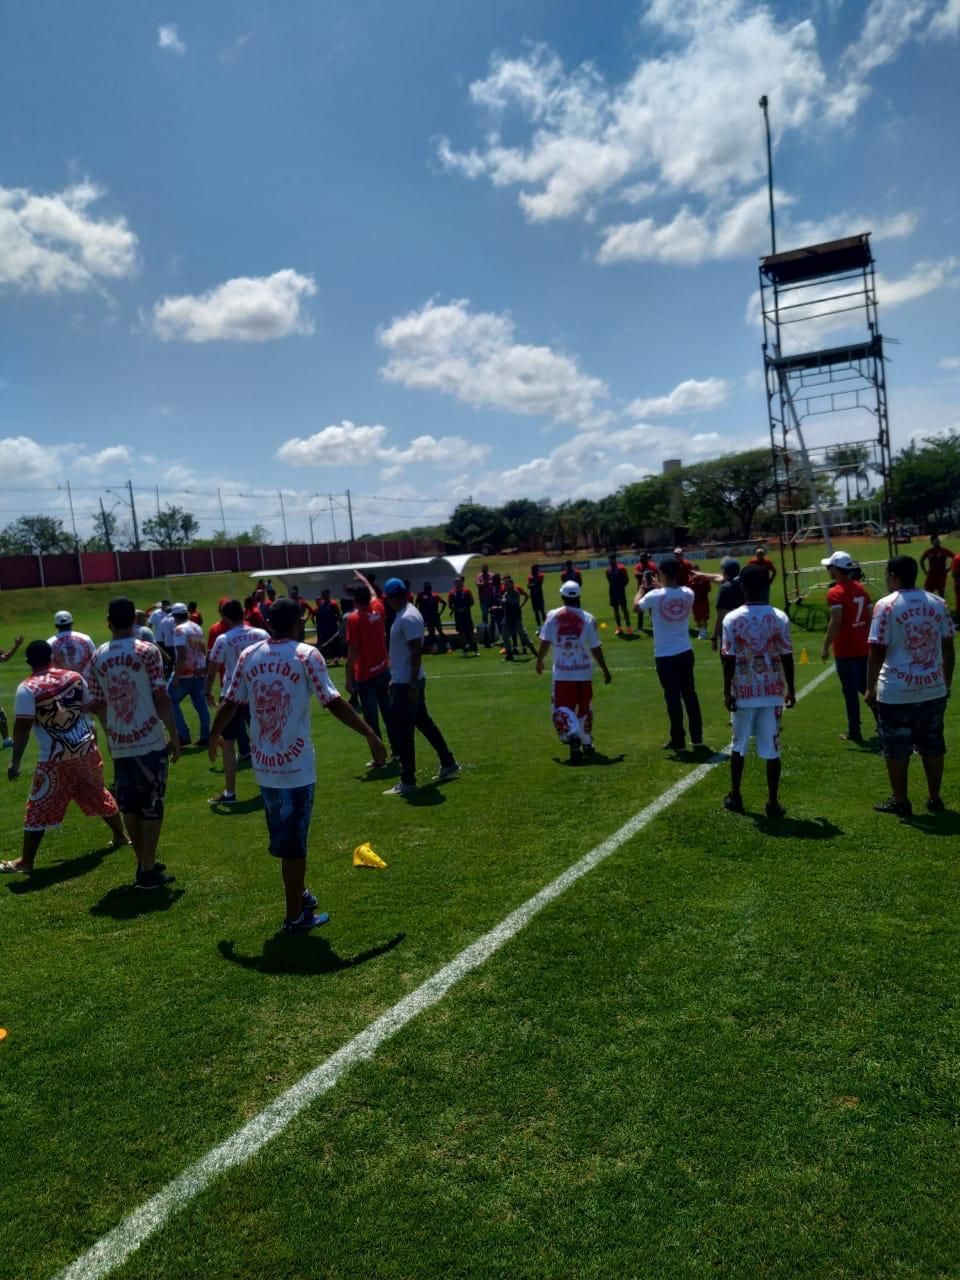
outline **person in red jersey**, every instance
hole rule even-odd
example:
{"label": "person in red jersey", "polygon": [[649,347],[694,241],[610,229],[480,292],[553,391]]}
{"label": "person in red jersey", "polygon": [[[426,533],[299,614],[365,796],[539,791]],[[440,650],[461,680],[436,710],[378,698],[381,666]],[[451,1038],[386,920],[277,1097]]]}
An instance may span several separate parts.
{"label": "person in red jersey", "polygon": [[546,613],[544,595],[544,582],[545,576],[537,564],[531,564],[530,573],[527,579],[527,589],[534,617],[535,624],[538,628],[546,620]]}
{"label": "person in red jersey", "polygon": [[188,601],[187,605],[188,615],[188,620],[196,624],[202,628],[203,624],[203,618],[202,614],[199,610],[198,605],[196,601]]}
{"label": "person in red jersey", "polygon": [[[377,736],[381,738],[380,721],[381,715],[394,757],[399,755],[392,730],[390,707],[390,672],[384,618],[385,606],[371,591],[367,584],[362,582],[353,588],[354,609],[346,615],[345,632],[347,646],[346,687],[349,694],[355,693],[364,721]],[[375,767],[372,759],[366,767]]]}
{"label": "person in red jersey", "polygon": [[[645,587],[649,589],[655,584],[657,573],[657,564],[645,549],[639,549],[638,558],[634,565],[633,570],[635,581],[635,589],[637,593]],[[644,617],[643,611],[635,608],[636,620],[636,628],[638,632],[645,632]]]}
{"label": "person in red jersey", "polygon": [[841,735],[842,740],[862,743],[860,699],[867,691],[868,641],[872,610],[871,598],[861,582],[855,580],[856,562],[846,552],[838,551],[821,561],[821,565],[829,570],[833,583],[827,594],[829,621],[821,652],[821,659],[826,662],[832,649],[846,708],[847,731]]}
{"label": "person in red jersey", "polygon": [[930,547],[925,550],[920,557],[920,566],[925,572],[924,590],[943,597],[946,589],[947,576],[954,559],[954,553],[941,545],[938,535],[930,536]]}
{"label": "person in red jersey", "polygon": [[582,588],[582,575],[580,569],[575,567],[572,560],[568,559],[564,564],[561,574],[561,582],[572,581]]}
{"label": "person in red jersey", "polygon": [[485,644],[487,648],[494,637],[490,634],[491,630],[489,616],[491,608],[496,601],[497,591],[497,585],[487,563],[483,563],[475,581],[477,596],[481,612],[481,625],[484,630]]}
{"label": "person in red jersey", "polygon": [[472,592],[465,587],[465,580],[461,575],[455,579],[454,588],[448,593],[447,602],[458,635],[461,639],[464,659],[468,657],[471,651],[478,657],[478,648],[472,614],[474,600]]}
{"label": "person in red jersey", "polygon": [[423,618],[426,631],[425,644],[433,643],[436,647],[436,652],[447,652],[447,645],[442,626],[442,615],[446,608],[446,603],[441,596],[434,592],[430,582],[425,582],[423,588],[416,596],[413,602]]}
{"label": "person in red jersey", "polygon": [[609,553],[605,575],[607,579],[609,602],[614,614],[616,634],[630,633],[627,597],[627,588],[629,581],[629,575],[625,566],[618,561],[616,553]]}
{"label": "person in red jersey", "polygon": [[254,596],[248,596],[243,600],[244,618],[248,625],[262,629],[266,626],[263,609]]}
{"label": "person in red jersey", "polygon": [[222,613],[223,607],[231,597],[221,597],[218,602],[218,621],[211,625],[208,631],[207,638],[207,651],[209,655],[213,648],[216,640],[220,635],[231,629],[231,623],[223,617]]}
{"label": "person in red jersey", "polygon": [[20,777],[20,765],[32,731],[37,739],[39,756],[25,813],[22,852],[20,858],[0,863],[0,872],[31,875],[45,831],[59,827],[72,800],[86,816],[101,817],[111,830],[113,849],[128,845],[116,801],[104,785],[103,765],[93,729],[85,711],[94,701],[83,677],[76,671],[54,667],[51,644],[38,639],[27,646],[26,657],[32,673],[17,689],[15,706],[14,749],[8,776],[11,782]]}
{"label": "person in red jersey", "polygon": [[708,575],[700,573],[693,573],[690,577],[689,584],[694,596],[692,611],[692,617],[698,631],[698,639],[707,639],[709,635],[710,605],[710,597],[712,588],[717,579],[716,575]]}
{"label": "person in red jersey", "polygon": [[765,546],[757,546],[754,551],[754,555],[751,560],[747,562],[750,565],[757,565],[764,569],[767,574],[769,583],[772,584],[777,576],[777,571],[775,565],[767,558]]}
{"label": "person in red jersey", "polygon": [[692,574],[696,571],[695,564],[684,556],[684,549],[681,547],[676,547],[673,554],[678,566],[676,581],[676,585],[682,587],[689,587]]}
{"label": "person in red jersey", "polygon": [[316,629],[316,646],[330,665],[337,665],[340,655],[340,629],[342,616],[339,604],[331,599],[330,588],[324,588],[317,599],[314,614]]}
{"label": "person in red jersey", "polygon": [[540,632],[540,645],[536,665],[537,675],[543,674],[545,656],[554,647],[552,696],[553,722],[561,742],[569,746],[571,764],[580,764],[584,754],[593,754],[592,667],[594,660],[602,671],[606,685],[613,679],[607,667],[593,616],[581,608],[580,591],[575,581],[567,580],[559,587],[563,606],[550,612]]}

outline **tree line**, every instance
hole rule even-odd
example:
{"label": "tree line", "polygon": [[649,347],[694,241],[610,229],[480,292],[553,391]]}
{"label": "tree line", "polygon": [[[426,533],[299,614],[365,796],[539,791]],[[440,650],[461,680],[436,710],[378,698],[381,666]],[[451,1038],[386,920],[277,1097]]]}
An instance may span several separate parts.
{"label": "tree line", "polygon": [[[658,530],[669,539],[675,526],[685,527],[693,541],[713,532],[748,540],[760,529],[775,529],[775,480],[769,450],[757,449],[727,455],[640,480],[604,497],[554,503],[526,498],[512,499],[499,506],[460,502],[446,523],[413,527],[381,534],[360,534],[359,541],[419,537],[439,539],[459,549],[551,546],[559,550],[585,544],[596,546],[635,545],[650,530]],[[960,526],[960,430],[910,443],[892,459],[893,505],[899,521],[944,530]],[[0,554],[44,554],[58,552],[128,550],[136,544],[132,528],[111,512],[102,510],[95,516],[92,536],[78,543],[59,518],[43,515],[23,515],[0,530]],[[238,534],[223,530],[201,539],[198,519],[183,507],[171,504],[141,523],[141,546],[171,549],[263,544],[270,540],[269,531],[258,523]],[[870,472],[862,449],[839,445],[830,454],[831,474],[816,477],[821,499],[828,504],[842,500],[854,516],[860,505],[876,500],[877,477]]]}

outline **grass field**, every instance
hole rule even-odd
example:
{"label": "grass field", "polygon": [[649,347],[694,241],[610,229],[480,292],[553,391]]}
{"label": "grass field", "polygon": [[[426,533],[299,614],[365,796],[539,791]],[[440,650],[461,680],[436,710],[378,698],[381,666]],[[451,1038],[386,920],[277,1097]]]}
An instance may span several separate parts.
{"label": "grass field", "polygon": [[[900,822],[870,809],[887,791],[879,756],[837,739],[844,724],[840,689],[831,675],[786,715],[782,822],[764,819],[761,769],[748,763],[745,817],[722,811],[727,767],[722,762],[542,912],[488,961],[351,1071],[251,1161],[229,1171],[168,1218],[115,1274],[141,1280],[396,1277],[890,1277],[923,1280],[960,1273],[958,1106],[960,1029],[957,775],[948,759],[945,814]],[[35,877],[1,883],[0,1102],[0,1278],[50,1280],[126,1216],[702,762],[659,750],[667,727],[648,637],[620,641],[605,631],[614,684],[596,693],[597,763],[571,771],[549,724],[549,683],[524,662],[427,658],[429,705],[465,769],[461,780],[398,802],[364,771],[365,746],[318,709],[313,717],[319,774],[309,878],[331,923],[308,937],[276,936],[283,905],[251,773],[241,773],[237,810],[214,815],[205,803],[222,781],[200,750],[190,748],[173,770],[161,855],[178,877],[168,896],[131,894],[132,858],[107,851],[107,828],[74,812],[42,848]],[[0,640],[50,634],[52,611],[65,606],[99,640],[110,588],[4,594]],[[704,643],[695,649],[709,745],[722,750],[728,737],[717,658]],[[2,857],[17,852],[33,746],[21,781],[0,791]],[[245,582],[189,579],[207,615],[219,595]],[[369,839],[390,870],[354,871],[351,851]],[[818,635],[798,635],[811,660],[797,670],[802,685],[821,674]],[[600,572],[588,574],[584,602],[610,623]],[[7,708],[24,669],[20,655],[0,670],[0,692]],[[420,779],[434,772],[433,756],[420,751]],[[159,587],[131,591],[145,603]]]}

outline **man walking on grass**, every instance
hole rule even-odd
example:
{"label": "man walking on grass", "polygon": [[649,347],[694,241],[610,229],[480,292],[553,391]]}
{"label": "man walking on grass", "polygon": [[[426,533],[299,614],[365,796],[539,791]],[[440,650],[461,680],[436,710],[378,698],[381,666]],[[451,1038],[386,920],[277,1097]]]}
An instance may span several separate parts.
{"label": "man walking on grass", "polygon": [[874,806],[876,811],[910,818],[913,809],[908,795],[908,766],[914,750],[920,755],[928,786],[927,810],[936,814],[944,809],[941,792],[945,750],[943,724],[954,668],[954,628],[947,606],[940,597],[916,587],[918,564],[912,557],[901,555],[887,561],[886,581],[889,593],[876,602],[870,627],[866,703],[876,710],[881,747],[884,754],[892,795]]}
{"label": "man walking on grass", "polygon": [[552,646],[554,650],[552,696],[553,722],[561,742],[569,747],[571,765],[580,764],[584,754],[593,754],[592,668],[594,660],[602,671],[606,685],[613,679],[607,667],[593,615],[581,609],[580,586],[572,579],[563,582],[560,589],[563,606],[550,612],[540,632],[540,647],[536,664],[537,675],[543,674],[545,658]]}
{"label": "man walking on grass", "polygon": [[[244,622],[243,607],[239,599],[228,599],[221,602],[220,615],[227,628],[217,636],[210,652],[205,680],[205,698],[209,708],[216,711],[217,703],[212,691],[219,675],[222,690],[230,684],[242,652],[252,645],[270,639],[267,631],[249,626]],[[224,782],[221,792],[209,800],[210,805],[232,805],[236,803],[237,750],[240,739],[249,748],[247,729],[249,725],[249,709],[244,705],[222,733]]]}
{"label": "man walking on grass", "polygon": [[663,748],[678,751],[685,748],[684,707],[686,711],[692,747],[702,747],[703,731],[702,715],[694,681],[694,656],[689,631],[689,621],[694,599],[693,591],[687,586],[679,584],[680,575],[686,572],[675,557],[666,557],[659,565],[660,586],[642,585],[634,601],[634,607],[651,615],[656,670],[662,688],[670,725],[670,738]]}
{"label": "man walking on grass", "polygon": [[8,775],[11,782],[20,778],[20,767],[32,730],[37,740],[39,754],[25,815],[22,853],[18,859],[0,862],[0,872],[30,875],[41,843],[47,830],[61,826],[70,802],[74,801],[85,815],[102,818],[110,828],[114,850],[129,844],[116,802],[104,785],[103,764],[93,729],[85,711],[93,700],[81,674],[54,666],[50,643],[38,639],[27,646],[26,657],[32,673],[17,689],[15,705],[14,748]]}
{"label": "man walking on grass", "polygon": [[90,665],[87,678],[97,714],[103,719],[115,768],[117,801],[137,857],[136,889],[156,890],[175,880],[155,858],[163,821],[168,764],[179,759],[180,747],[159,648],[134,636],[136,606],[126,597],[112,599],[106,616],[113,639],[98,648]]}
{"label": "man walking on grass", "polygon": [[868,640],[872,607],[869,594],[860,581],[854,580],[857,564],[846,552],[838,551],[821,560],[821,565],[827,568],[834,582],[827,592],[829,620],[821,651],[822,661],[827,662],[831,648],[846,707],[847,729],[840,739],[862,744],[860,700],[867,690]]}
{"label": "man walking on grass", "polygon": [[425,676],[422,671],[424,624],[419,611],[408,601],[406,584],[398,578],[390,578],[385,585],[385,600],[393,615],[389,644],[391,712],[392,731],[400,755],[401,775],[398,783],[384,791],[385,795],[410,796],[416,789],[416,766],[415,733],[419,729],[437,754],[440,764],[437,780],[442,782],[456,777],[461,769],[449,748],[441,731],[427,711],[425,696]]}
{"label": "man walking on grass", "polygon": [[271,605],[268,621],[271,637],[243,649],[213,722],[209,746],[210,760],[215,761],[222,734],[244,705],[249,708],[252,765],[263,799],[271,854],[280,860],[285,899],[285,916],[282,927],[285,932],[303,933],[327,922],[328,913],[316,913],[317,899],[304,884],[309,832],[316,782],[315,756],[311,736],[310,710],[314,696],[336,719],[369,741],[375,764],[383,765],[386,753],[382,742],[339,694],[317,649],[297,639],[302,627],[299,604],[285,597]]}
{"label": "man walking on grass", "polygon": [[169,685],[174,708],[175,721],[182,746],[191,744],[190,733],[181,709],[181,702],[188,696],[198,715],[200,734],[197,745],[206,746],[208,742],[210,718],[204,695],[204,683],[206,672],[206,645],[202,627],[189,619],[189,611],[186,604],[176,602],[171,609],[174,625],[172,644],[175,666]]}
{"label": "man walking on grass", "polygon": [[84,676],[97,647],[89,635],[74,630],[72,613],[63,609],[54,615],[55,633],[47,642],[52,649],[52,665],[58,669],[74,671]]}
{"label": "man walking on grass", "polygon": [[763,565],[747,564],[739,578],[745,604],[727,613],[722,624],[722,662],[725,707],[732,713],[731,789],[723,801],[727,811],[743,813],[741,784],[751,737],[755,740],[756,755],[766,762],[767,800],[765,810],[767,818],[782,818],[786,811],[778,800],[781,769],[779,741],[780,723],[784,707],[791,708],[795,705],[794,665],[788,615],[768,604],[770,579]]}

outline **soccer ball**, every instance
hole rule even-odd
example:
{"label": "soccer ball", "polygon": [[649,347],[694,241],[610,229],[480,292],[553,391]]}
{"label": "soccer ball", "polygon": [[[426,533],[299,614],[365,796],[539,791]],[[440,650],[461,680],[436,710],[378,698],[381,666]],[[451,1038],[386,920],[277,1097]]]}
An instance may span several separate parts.
{"label": "soccer ball", "polygon": [[607,623],[602,621],[599,625],[601,630],[606,630],[607,628]]}

